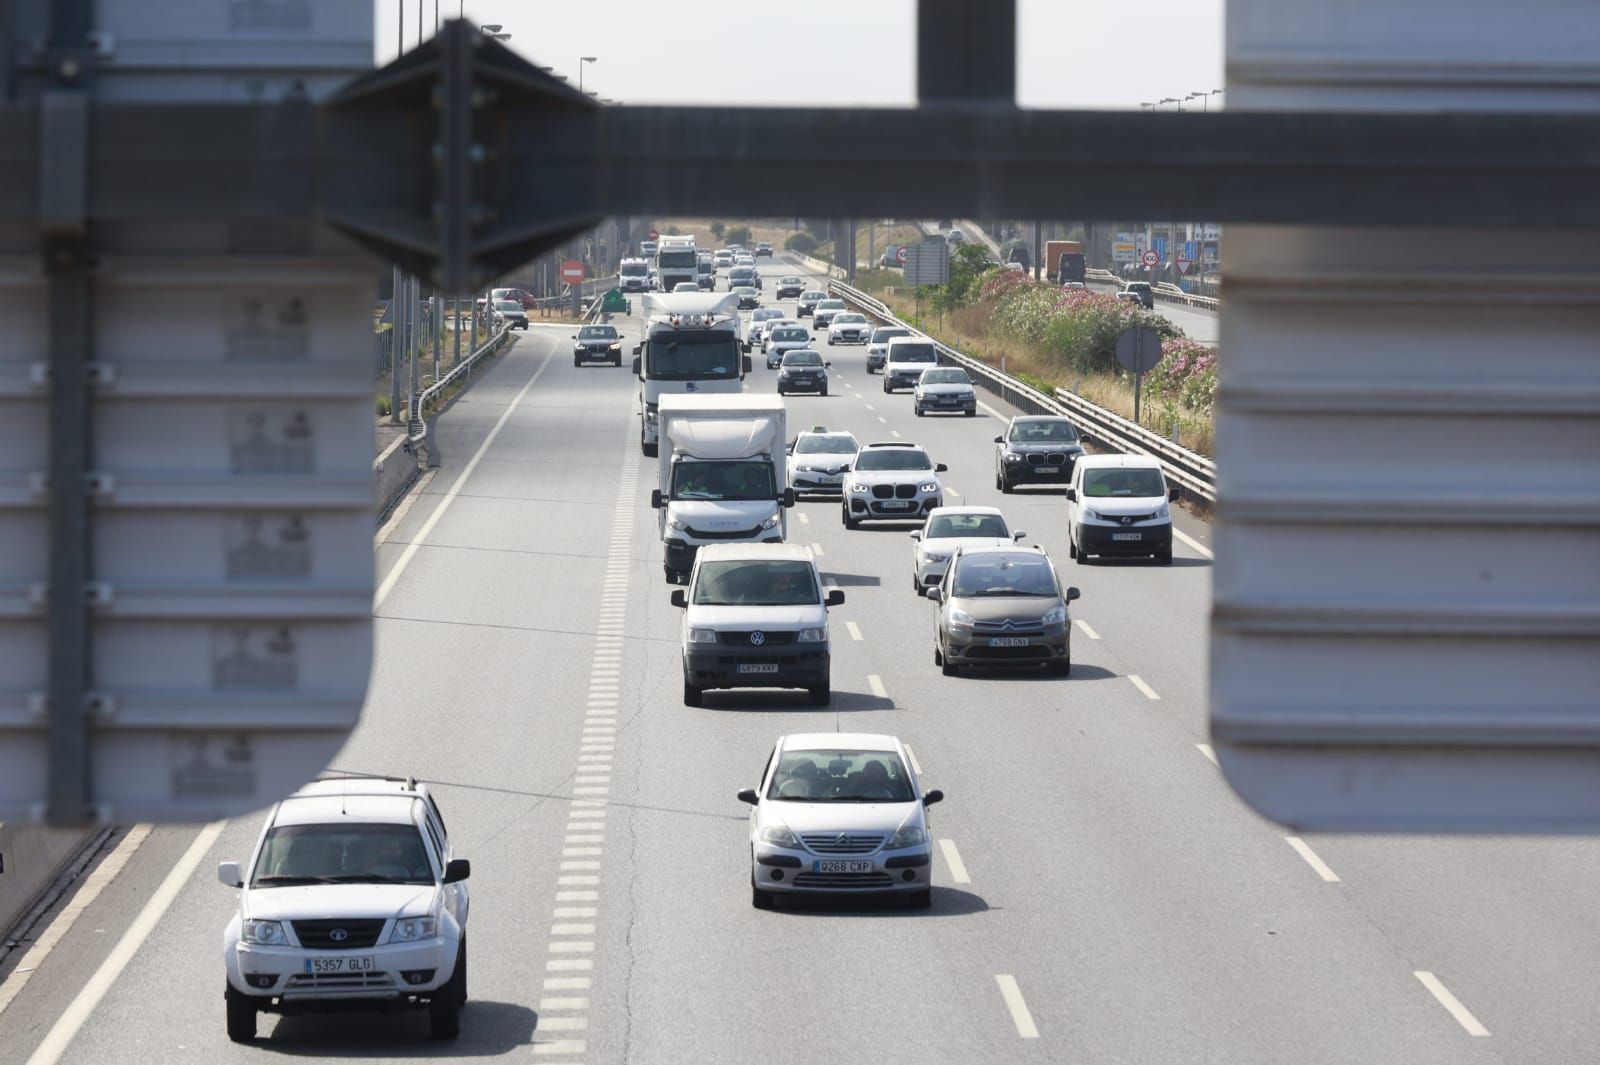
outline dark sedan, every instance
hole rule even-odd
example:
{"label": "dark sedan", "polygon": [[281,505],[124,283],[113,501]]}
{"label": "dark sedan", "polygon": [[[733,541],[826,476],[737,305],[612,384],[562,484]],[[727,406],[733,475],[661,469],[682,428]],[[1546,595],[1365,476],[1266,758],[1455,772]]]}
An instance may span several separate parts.
{"label": "dark sedan", "polygon": [[1004,493],[1011,493],[1018,485],[1039,484],[1065,484],[1071,481],[1074,463],[1085,452],[1079,435],[1069,419],[1057,416],[1019,416],[1012,419],[1003,435],[995,437],[995,486]]}

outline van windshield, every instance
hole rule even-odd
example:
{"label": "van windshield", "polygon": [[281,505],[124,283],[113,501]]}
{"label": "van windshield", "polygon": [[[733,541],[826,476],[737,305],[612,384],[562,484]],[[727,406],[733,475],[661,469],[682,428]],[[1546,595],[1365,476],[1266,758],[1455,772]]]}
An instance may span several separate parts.
{"label": "van windshield", "polygon": [[678,500],[707,500],[726,501],[773,500],[777,497],[771,463],[763,460],[716,460],[706,461],[679,462],[674,469],[671,496]]}
{"label": "van windshield", "polygon": [[1087,497],[1097,498],[1114,497],[1155,497],[1165,495],[1166,491],[1160,470],[1145,468],[1085,469],[1083,481],[1083,494]]}
{"label": "van windshield", "polygon": [[643,263],[623,263],[620,269],[621,276],[641,276],[647,273],[647,265]]}
{"label": "van windshield", "polygon": [[652,337],[647,346],[646,374],[648,378],[660,380],[729,379],[739,377],[740,355],[737,341],[730,332],[723,330],[679,330],[657,337]]}
{"label": "van windshield", "polygon": [[728,606],[791,606],[819,604],[820,600],[813,565],[806,560],[744,560],[710,561],[700,564],[692,601],[697,605]]}
{"label": "van windshield", "polygon": [[922,344],[892,346],[889,352],[890,360],[899,363],[933,363],[938,361],[932,345]]}

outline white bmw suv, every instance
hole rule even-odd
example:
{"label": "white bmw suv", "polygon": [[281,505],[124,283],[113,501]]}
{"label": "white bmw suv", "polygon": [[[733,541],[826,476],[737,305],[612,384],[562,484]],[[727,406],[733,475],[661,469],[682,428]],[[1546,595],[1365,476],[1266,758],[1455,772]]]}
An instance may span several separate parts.
{"label": "white bmw suv", "polygon": [[864,520],[923,519],[942,504],[942,486],[937,474],[947,471],[944,464],[934,464],[923,449],[908,442],[891,441],[866,444],[857,454],[842,483],[842,524],[850,530]]}
{"label": "white bmw suv", "polygon": [[258,1011],[281,1013],[409,1009],[427,1009],[432,1037],[447,1040],[459,1034],[459,1013],[467,998],[468,860],[455,856],[437,805],[424,786],[412,780],[355,777],[321,780],[307,785],[273,807],[247,866],[228,860],[218,866],[221,882],[238,890],[238,908],[224,931],[227,1033],[235,1043],[254,1039]]}

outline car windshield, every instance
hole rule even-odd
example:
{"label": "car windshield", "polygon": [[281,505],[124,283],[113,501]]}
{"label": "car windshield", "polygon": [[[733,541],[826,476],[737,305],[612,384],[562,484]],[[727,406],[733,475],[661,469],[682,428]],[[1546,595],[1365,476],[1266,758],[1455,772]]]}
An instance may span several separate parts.
{"label": "car windshield", "polygon": [[966,385],[971,383],[970,379],[964,370],[957,368],[942,368],[925,371],[920,379],[922,384],[959,384]]}
{"label": "car windshield", "polygon": [[658,253],[658,266],[665,268],[675,268],[694,267],[697,262],[697,254],[693,249],[672,251],[664,250]]}
{"label": "car windshield", "polygon": [[788,606],[813,605],[821,602],[813,565],[807,561],[788,559],[709,561],[699,567],[692,602],[697,605],[724,606]]}
{"label": "car windshield", "polygon": [[901,470],[932,470],[932,463],[927,454],[918,448],[870,448],[861,452],[857,458],[856,469],[888,471]]}
{"label": "car windshield", "polygon": [[796,442],[795,454],[854,454],[858,449],[857,442],[851,437],[839,435],[814,435],[803,437]]}
{"label": "car windshield", "polygon": [[864,315],[849,313],[835,315],[834,324],[861,324],[865,322]]}
{"label": "car windshield", "polygon": [[783,314],[782,310],[778,308],[763,308],[755,310],[752,314],[752,321],[762,321],[781,318]]}
{"label": "car windshield", "polygon": [[717,460],[707,461],[680,462],[675,467],[671,492],[672,498],[679,500],[773,500],[777,495],[770,463],[758,460]]}
{"label": "car windshield", "polygon": [[618,335],[616,328],[611,326],[585,326],[580,329],[580,339],[616,339]]}
{"label": "car windshield", "polygon": [[730,290],[733,294],[741,296],[748,296],[755,295],[757,290],[750,286],[735,286]]}
{"label": "car windshield", "polygon": [[797,351],[785,354],[781,366],[788,367],[800,366],[805,367],[817,367],[824,364],[820,354],[814,351]]}
{"label": "car windshield", "polygon": [[1109,497],[1152,497],[1165,495],[1164,481],[1159,470],[1148,468],[1085,469],[1083,481],[1083,494],[1088,497],[1100,498]]}
{"label": "car windshield", "polygon": [[995,514],[955,514],[951,515],[938,515],[931,518],[924,539],[958,538],[967,537],[1009,539],[1011,535],[1003,518]]}
{"label": "car windshield", "polygon": [[268,830],[251,881],[252,889],[331,883],[369,883],[434,884],[434,873],[420,833],[413,824],[388,824],[355,821],[330,824],[282,825]]}
{"label": "car windshield", "polygon": [[732,333],[722,330],[678,330],[663,336],[651,338],[647,346],[646,370],[648,378],[661,380],[738,377],[741,367],[739,343]]}
{"label": "car windshield", "polygon": [[937,356],[931,344],[904,344],[892,346],[889,353],[891,361],[903,363],[937,363]]}
{"label": "car windshield", "polygon": [[825,294],[817,291],[809,291],[802,293],[801,300],[814,302],[824,299]]}
{"label": "car windshield", "polygon": [[885,343],[889,340],[896,337],[902,337],[911,335],[909,330],[901,328],[879,328],[874,333],[872,337],[873,343]]}
{"label": "car windshield", "polygon": [[495,307],[497,311],[522,311],[521,304],[511,300],[500,300],[495,302]]}
{"label": "car windshield", "polygon": [[824,299],[817,306],[817,310],[842,310],[846,305],[842,300],[830,299]]}
{"label": "car windshield", "polygon": [[1014,443],[1037,443],[1076,442],[1079,437],[1071,423],[1064,420],[1049,420],[1047,421],[1019,421],[1012,424],[1009,434],[1009,440]]}
{"label": "car windshield", "polygon": [[642,276],[648,273],[648,268],[646,264],[642,263],[623,263],[620,269],[621,276]]}
{"label": "car windshield", "polygon": [[911,802],[916,798],[907,771],[898,754],[891,751],[829,750],[785,750],[774,773],[766,796],[769,800],[798,802]]}
{"label": "car windshield", "polygon": [[783,327],[773,331],[772,337],[775,342],[803,342],[809,339],[808,331],[803,328]]}
{"label": "car windshield", "polygon": [[1055,579],[1045,558],[1037,554],[986,553],[959,558],[954,576],[953,595],[958,598],[1002,597],[1054,597],[1058,595]]}
{"label": "car windshield", "polygon": [[781,283],[785,285],[794,286],[803,284],[802,279],[797,277],[785,277],[781,279]]}

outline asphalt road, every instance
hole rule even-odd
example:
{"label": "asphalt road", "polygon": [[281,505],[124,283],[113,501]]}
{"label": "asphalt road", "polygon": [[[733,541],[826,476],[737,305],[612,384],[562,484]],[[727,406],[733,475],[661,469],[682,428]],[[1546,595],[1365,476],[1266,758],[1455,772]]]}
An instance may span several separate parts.
{"label": "asphalt road", "polygon": [[[377,657],[368,707],[337,768],[419,776],[432,781],[460,850],[473,861],[472,996],[457,1043],[427,1043],[422,1016],[263,1018],[258,1046],[233,1046],[224,1037],[220,937],[235,900],[213,875],[217,859],[247,856],[259,818],[223,825],[214,843],[194,829],[156,829],[32,971],[6,976],[16,995],[0,1013],[0,1057],[9,1062],[129,1063],[444,1059],[616,1063],[856,1061],[1250,1063],[1575,1063],[1595,1060],[1600,960],[1592,842],[1328,837],[1293,842],[1238,803],[1207,755],[1204,693],[1211,568],[1202,551],[1180,541],[1173,567],[1068,562],[1059,493],[998,494],[991,473],[997,418],[913,418],[908,394],[884,395],[858,348],[832,349],[833,394],[789,399],[791,425],[844,426],[864,439],[914,439],[945,464],[951,501],[1000,504],[1081,590],[1071,678],[998,674],[943,678],[931,660],[932,606],[909,591],[910,525],[843,530],[836,502],[803,502],[791,516],[791,539],[819,546],[822,566],[848,597],[832,616],[834,706],[810,710],[799,693],[709,693],[704,710],[681,705],[677,611],[669,605],[650,495],[655,463],[638,455],[634,381],[624,369],[571,366],[566,329],[534,328],[440,419],[444,463],[378,547]],[[832,729],[895,732],[911,744],[923,779],[949,796],[931,815],[939,850],[930,912],[862,902],[750,908],[742,786],[753,785],[777,734]],[[747,388],[770,391],[776,375],[758,362]],[[1207,526],[1184,516],[1178,526],[1202,544]]]}

